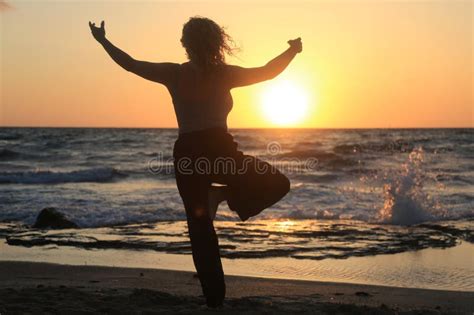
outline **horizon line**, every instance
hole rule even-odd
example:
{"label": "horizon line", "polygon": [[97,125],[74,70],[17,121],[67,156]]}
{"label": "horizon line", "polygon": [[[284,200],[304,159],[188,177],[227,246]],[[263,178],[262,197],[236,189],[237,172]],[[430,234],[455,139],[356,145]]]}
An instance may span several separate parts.
{"label": "horizon line", "polygon": [[[399,129],[474,129],[474,126],[461,126],[439,127],[280,127],[274,126],[276,127],[233,127],[227,128],[228,130],[245,129],[249,130],[262,129],[290,129],[313,130],[326,130],[330,129],[349,130],[358,130],[381,129],[390,129],[394,130]],[[44,128],[55,129],[53,128],[62,129],[172,129],[179,130],[179,127],[141,127],[127,126],[123,127],[113,126],[0,126],[0,128]]]}

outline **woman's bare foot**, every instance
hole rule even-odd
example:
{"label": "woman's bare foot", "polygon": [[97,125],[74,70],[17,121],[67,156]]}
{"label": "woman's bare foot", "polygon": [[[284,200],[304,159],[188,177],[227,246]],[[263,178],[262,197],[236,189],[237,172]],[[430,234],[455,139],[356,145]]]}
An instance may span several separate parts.
{"label": "woman's bare foot", "polygon": [[219,204],[223,201],[227,199],[226,192],[228,187],[224,186],[211,186],[208,191],[208,209],[211,220],[214,220],[218,209]]}

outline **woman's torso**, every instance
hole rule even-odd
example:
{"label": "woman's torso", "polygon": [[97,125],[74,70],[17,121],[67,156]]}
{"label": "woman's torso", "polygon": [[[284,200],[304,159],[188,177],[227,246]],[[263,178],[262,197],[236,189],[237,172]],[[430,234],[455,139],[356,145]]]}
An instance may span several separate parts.
{"label": "woman's torso", "polygon": [[227,129],[227,116],[232,108],[233,103],[225,73],[226,65],[216,66],[212,69],[204,71],[190,62],[179,65],[176,77],[172,85],[168,87],[172,98],[175,111],[177,118],[180,134],[213,128],[223,128]]}

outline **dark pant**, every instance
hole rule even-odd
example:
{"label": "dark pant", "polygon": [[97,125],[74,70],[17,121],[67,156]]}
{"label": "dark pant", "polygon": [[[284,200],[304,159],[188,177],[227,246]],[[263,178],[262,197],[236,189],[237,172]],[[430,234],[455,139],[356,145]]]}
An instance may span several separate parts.
{"label": "dark pant", "polygon": [[230,209],[236,212],[243,221],[259,213],[266,208],[274,204],[287,194],[290,188],[289,179],[269,164],[254,157],[246,155],[237,150],[237,144],[225,129],[215,128],[196,132],[181,134],[175,144],[173,154],[176,180],[179,192],[185,207],[194,263],[199,276],[203,291],[209,306],[216,306],[222,304],[225,296],[225,285],[217,238],[212,221],[208,213],[208,192],[212,183],[223,184],[227,186],[227,202]]}

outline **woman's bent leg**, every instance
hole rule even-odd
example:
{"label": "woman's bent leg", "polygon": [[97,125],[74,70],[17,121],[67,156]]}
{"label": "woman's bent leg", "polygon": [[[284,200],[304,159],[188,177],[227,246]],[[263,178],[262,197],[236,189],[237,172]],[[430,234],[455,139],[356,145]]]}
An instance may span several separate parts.
{"label": "woman's bent leg", "polygon": [[224,275],[220,258],[217,236],[214,229],[213,223],[208,214],[208,190],[210,186],[210,182],[203,176],[177,174],[176,177],[179,192],[183,200],[186,211],[189,234],[191,242],[193,260],[200,280],[204,296],[206,297],[207,305],[211,307],[215,307],[221,305],[225,297],[225,289]]}
{"label": "woman's bent leg", "polygon": [[244,221],[276,203],[286,195],[290,189],[290,183],[287,177],[268,163],[251,156],[245,155],[239,156],[238,154],[235,158],[237,167],[232,174],[225,174],[222,178],[225,183],[228,187],[228,201],[229,208],[237,212],[240,218]]}

